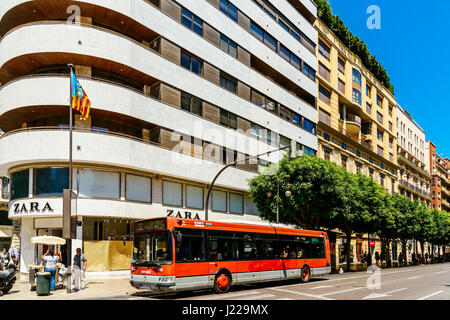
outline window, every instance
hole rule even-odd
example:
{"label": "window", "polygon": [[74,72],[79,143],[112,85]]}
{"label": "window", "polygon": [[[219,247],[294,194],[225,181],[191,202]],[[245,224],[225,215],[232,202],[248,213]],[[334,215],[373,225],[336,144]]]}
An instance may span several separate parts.
{"label": "window", "polygon": [[323,136],[325,140],[330,141],[330,136],[327,134],[325,132]]}
{"label": "window", "polygon": [[338,87],[339,91],[340,91],[345,94],[345,84],[342,80],[338,79]]}
{"label": "window", "polygon": [[353,93],[352,97],[353,101],[359,103],[357,104],[361,104],[361,92],[358,90],[354,88],[353,89]]}
{"label": "window", "polygon": [[391,116],[392,118],[393,107],[390,105],[389,104],[388,111],[389,116]]}
{"label": "window", "polygon": [[383,115],[379,112],[377,112],[377,121],[382,124],[383,122]]}
{"label": "window", "polygon": [[338,57],[338,71],[342,73],[345,73],[345,61]]}
{"label": "window", "polygon": [[323,87],[324,86],[319,85],[319,99],[323,101],[325,103],[329,105],[330,103],[330,95],[331,95],[329,91]]}
{"label": "window", "polygon": [[369,176],[373,178],[374,170],[370,168],[369,169]]}
{"label": "window", "polygon": [[392,148],[393,146],[393,139],[391,138],[389,138],[389,147]]}
{"label": "window", "polygon": [[33,196],[63,196],[63,189],[68,189],[69,183],[69,168],[60,168],[54,167],[52,168],[41,168],[33,170]]}
{"label": "window", "polygon": [[212,205],[212,210],[214,211],[223,212],[227,212],[227,194],[225,191],[213,190],[212,193],[212,201],[211,199]]}
{"label": "window", "polygon": [[271,112],[275,113],[276,111],[276,103],[272,100],[261,94],[255,90],[252,90],[251,95],[251,102]]}
{"label": "window", "polygon": [[377,146],[377,154],[381,156],[383,156],[383,148],[379,146]]}
{"label": "window", "polygon": [[330,81],[330,70],[324,66],[320,61],[319,63],[319,73],[322,77],[328,81]]}
{"label": "window", "polygon": [[370,97],[371,89],[372,88],[368,85],[366,85],[366,96]]}
{"label": "window", "polygon": [[382,141],[383,139],[383,131],[379,129],[377,129],[377,139]]}
{"label": "window", "polygon": [[234,129],[237,129],[237,116],[233,113],[227,111],[223,109],[220,109],[220,122],[221,124]]}
{"label": "window", "polygon": [[21,198],[25,198],[29,196],[29,169],[25,169],[11,174],[11,193],[10,198],[11,200]]}
{"label": "window", "polygon": [[302,72],[306,75],[312,80],[315,81],[315,70],[305,63],[303,63],[303,65]]}
{"label": "window", "polygon": [[251,32],[251,33],[270,48],[274,51],[276,52],[277,45],[277,41],[273,37],[258,26],[257,26],[252,20],[250,24]]}
{"label": "window", "polygon": [[116,172],[101,171],[89,169],[81,169],[78,173],[78,192],[80,197],[96,198],[119,199],[120,195],[120,173]]}
{"label": "window", "polygon": [[230,213],[243,214],[243,204],[244,200],[243,195],[239,194],[231,193],[230,191],[229,196],[229,209]]}
{"label": "window", "polygon": [[378,95],[377,96],[377,102],[376,102],[379,107],[383,106],[382,105],[383,98]]}
{"label": "window", "polygon": [[222,34],[220,34],[220,48],[225,52],[236,58],[237,56],[237,44],[224,35]]}
{"label": "window", "polygon": [[202,100],[187,93],[182,91],[181,94],[181,109],[194,113],[201,116],[202,114]]}
{"label": "window", "polygon": [[203,62],[199,59],[193,57],[183,52],[181,52],[181,65],[187,69],[190,70],[195,73],[200,75],[202,74],[202,70]]}
{"label": "window", "polygon": [[304,119],[304,124],[303,128],[307,131],[311,133],[315,134],[315,129],[316,125],[312,122],[305,118]]}
{"label": "window", "polygon": [[320,54],[328,60],[330,59],[330,49],[323,41],[319,39],[319,45],[318,49]]}
{"label": "window", "polygon": [[225,14],[231,18],[233,20],[237,22],[238,21],[237,14],[237,9],[233,4],[226,0],[220,0],[220,10]]}
{"label": "window", "polygon": [[169,181],[163,181],[163,204],[173,206],[182,207],[183,203],[182,198],[182,184],[180,183]]}
{"label": "window", "polygon": [[203,187],[195,186],[191,185],[187,185],[185,186],[186,208],[201,209],[203,209],[203,201],[204,203],[203,196]]}
{"label": "window", "polygon": [[251,33],[257,38],[261,41],[265,40],[264,39],[264,31],[255,24],[252,21],[250,26],[251,30]]}
{"label": "window", "polygon": [[393,132],[392,131],[392,122],[389,121],[388,124],[389,131]]}
{"label": "window", "polygon": [[304,146],[304,154],[309,155],[314,155],[314,156],[316,155],[316,151],[306,146]]}
{"label": "window", "polygon": [[327,150],[329,149],[324,149],[324,160],[330,161],[331,157],[331,151]]}
{"label": "window", "polygon": [[325,258],[325,247],[324,238],[312,237],[311,238],[311,258]]}
{"label": "window", "polygon": [[205,242],[204,231],[200,230],[182,229],[175,229],[175,256],[176,262],[205,261]]}
{"label": "window", "polygon": [[360,86],[361,86],[361,74],[357,69],[353,68],[352,75],[352,81],[356,83]]}
{"label": "window", "polygon": [[182,24],[191,29],[195,32],[200,35],[202,35],[202,31],[203,21],[188,10],[184,8],[182,10]]}
{"label": "window", "polygon": [[152,184],[150,183],[152,182],[151,178],[140,176],[130,174],[126,174],[126,199],[132,201],[136,201],[150,203],[151,201]]}
{"label": "window", "polygon": [[284,46],[281,43],[280,45],[280,49],[279,53],[282,58],[289,62],[295,67],[298,69],[300,69],[301,63],[300,59],[296,56],[289,50]]}
{"label": "window", "polygon": [[343,169],[347,170],[347,159],[349,159],[345,156],[341,156],[341,164],[343,168]]}
{"label": "window", "polygon": [[229,78],[223,75],[220,75],[220,85],[224,88],[233,92],[236,93],[237,83],[236,81]]}
{"label": "window", "polygon": [[234,241],[233,237],[233,233],[229,232],[215,231],[208,231],[208,239],[207,244],[208,260],[213,261],[223,261],[235,259]]}
{"label": "window", "polygon": [[380,185],[384,186],[385,184],[385,175],[384,174],[380,174]]}
{"label": "window", "polygon": [[354,163],[356,164],[356,172],[361,172],[362,168],[362,164],[358,162]]}

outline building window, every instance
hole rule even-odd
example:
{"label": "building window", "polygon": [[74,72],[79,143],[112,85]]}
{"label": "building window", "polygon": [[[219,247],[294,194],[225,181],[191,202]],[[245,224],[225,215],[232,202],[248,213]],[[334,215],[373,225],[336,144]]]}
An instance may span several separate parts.
{"label": "building window", "polygon": [[10,199],[12,200],[20,198],[27,198],[29,195],[29,169],[25,169],[11,174],[11,192]]}
{"label": "building window", "polygon": [[227,193],[223,191],[216,190],[212,190],[212,210],[214,211],[223,212],[227,212]]}
{"label": "building window", "polygon": [[377,154],[381,156],[382,158],[383,154],[383,148],[379,146],[377,146]]}
{"label": "building window", "polygon": [[224,35],[222,34],[220,34],[220,48],[225,52],[236,58],[237,56],[237,44]]}
{"label": "building window", "polygon": [[353,68],[352,75],[352,81],[356,83],[360,86],[361,86],[361,74],[357,69]]}
{"label": "building window", "polygon": [[377,139],[381,141],[383,140],[383,131],[379,129],[377,129]]}
{"label": "building window", "polygon": [[366,96],[370,97],[371,89],[372,88],[368,85],[366,85]]}
{"label": "building window", "polygon": [[382,105],[383,98],[378,95],[377,96],[377,101],[376,102],[379,107],[383,106]]}
{"label": "building window", "polygon": [[33,170],[33,196],[63,196],[63,189],[68,189],[69,183],[69,168],[61,168],[54,167],[50,168],[41,168]]}
{"label": "building window", "polygon": [[279,52],[280,56],[284,58],[287,61],[292,64],[295,68],[300,70],[301,66],[301,60],[289,50],[284,46],[281,43]]}
{"label": "building window", "polygon": [[237,116],[233,113],[226,111],[228,110],[222,109],[220,111],[220,122],[221,124],[234,129],[237,129]]}
{"label": "building window", "polygon": [[230,213],[241,214],[243,214],[243,207],[244,199],[243,195],[239,194],[231,193],[230,191],[229,196],[229,204],[230,210],[229,208]]}
{"label": "building window", "polygon": [[181,93],[181,109],[188,111],[196,114],[202,116],[202,100],[187,93],[183,91]]}
{"label": "building window", "polygon": [[273,37],[251,21],[250,25],[251,31],[252,34],[261,41],[274,51],[276,52],[277,50],[277,41]]}
{"label": "building window", "polygon": [[347,159],[349,159],[345,156],[342,156],[341,160],[341,164],[343,168],[343,169],[347,170]]}
{"label": "building window", "polygon": [[187,69],[190,70],[195,73],[200,75],[202,74],[202,70],[203,62],[199,59],[193,57],[183,52],[181,52],[181,65]]}
{"label": "building window", "polygon": [[361,92],[358,90],[354,88],[353,89],[353,93],[352,97],[353,101],[359,103],[357,104],[361,104]]}
{"label": "building window", "polygon": [[304,146],[304,154],[309,155],[314,155],[314,156],[316,155],[316,151],[308,147]]}
{"label": "building window", "polygon": [[97,170],[87,169],[81,169],[78,173],[78,192],[80,197],[93,198],[120,199],[120,173],[116,172],[101,171]]}
{"label": "building window", "polygon": [[330,70],[324,66],[320,61],[319,64],[319,73],[325,80],[330,81]]}
{"label": "building window", "polygon": [[389,159],[392,163],[393,161],[393,154],[391,153],[389,153]]}
{"label": "building window", "polygon": [[185,188],[186,208],[199,209],[203,209],[204,197],[204,193],[203,195],[204,190],[203,187],[196,186],[190,185],[186,185]]}
{"label": "building window", "polygon": [[325,103],[329,105],[330,103],[330,97],[331,93],[326,89],[323,86],[319,85],[319,99]]}
{"label": "building window", "polygon": [[393,107],[390,105],[389,104],[388,110],[389,116],[391,116],[392,118]]}
{"label": "building window", "polygon": [[303,65],[302,72],[306,75],[312,80],[315,81],[315,70],[305,63],[303,63]]}
{"label": "building window", "polygon": [[362,164],[358,162],[354,163],[356,164],[356,172],[361,172],[362,168]]}
{"label": "building window", "polygon": [[392,122],[389,121],[388,124],[389,131],[393,132],[392,131]]}
{"label": "building window", "polygon": [[331,157],[331,151],[330,151],[327,149],[322,150],[324,151],[324,160],[330,161]]}
{"label": "building window", "polygon": [[371,105],[370,104],[366,102],[366,111],[370,116],[371,114]]}
{"label": "building window", "polygon": [[220,77],[220,85],[224,88],[235,93],[236,93],[237,83],[238,82],[221,74]]}
{"label": "building window", "polygon": [[381,113],[377,112],[377,121],[382,124],[383,122],[383,115]]}
{"label": "building window", "polygon": [[173,206],[182,207],[183,203],[182,198],[182,192],[183,186],[181,183],[169,181],[163,181],[163,204]]}
{"label": "building window", "polygon": [[385,175],[384,174],[380,174],[380,185],[384,186],[385,184]]}
{"label": "building window", "polygon": [[373,178],[374,170],[370,168],[369,169],[369,176]]}
{"label": "building window", "polygon": [[312,122],[305,118],[304,119],[303,123],[303,128],[307,131],[313,134],[315,134],[315,131],[316,125]]}
{"label": "building window", "polygon": [[345,84],[342,80],[338,79],[338,87],[339,91],[340,91],[345,94]]}
{"label": "building window", "polygon": [[320,54],[328,60],[330,60],[330,47],[327,46],[323,41],[319,39],[319,45],[318,49]]}
{"label": "building window", "polygon": [[338,71],[342,73],[345,73],[345,61],[338,57]]}
{"label": "building window", "polygon": [[220,0],[220,10],[225,14],[231,18],[233,20],[237,22],[238,21],[237,14],[237,9],[233,4],[226,0]]}
{"label": "building window", "polygon": [[151,202],[152,182],[151,178],[129,174],[126,174],[126,200],[142,202],[149,203]]}
{"label": "building window", "polygon": [[200,35],[201,36],[202,35],[202,31],[203,21],[188,10],[184,8],[182,10],[182,24],[191,29],[196,33]]}
{"label": "building window", "polygon": [[273,113],[276,113],[276,103],[272,100],[261,94],[255,90],[252,90],[251,95],[251,99],[252,103],[253,103]]}
{"label": "building window", "polygon": [[325,140],[330,141],[330,136],[327,134],[325,132],[323,136]]}

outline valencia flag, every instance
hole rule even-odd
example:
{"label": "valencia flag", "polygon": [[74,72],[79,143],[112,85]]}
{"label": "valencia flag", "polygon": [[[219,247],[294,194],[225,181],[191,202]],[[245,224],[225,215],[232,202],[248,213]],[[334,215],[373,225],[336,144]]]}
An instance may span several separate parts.
{"label": "valencia flag", "polygon": [[71,71],[72,83],[72,102],[71,104],[73,109],[74,109],[81,113],[82,116],[87,119],[89,116],[91,102],[80,84],[77,79],[73,71]]}

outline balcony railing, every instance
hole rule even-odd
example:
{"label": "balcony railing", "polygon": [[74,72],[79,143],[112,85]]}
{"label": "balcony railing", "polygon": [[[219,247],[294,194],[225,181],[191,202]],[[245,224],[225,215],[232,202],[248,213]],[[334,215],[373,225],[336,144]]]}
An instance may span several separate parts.
{"label": "balcony railing", "polygon": [[357,124],[361,125],[361,118],[359,116],[351,114],[347,114],[346,119],[348,121],[357,123]]}
{"label": "balcony railing", "polygon": [[421,172],[427,174],[427,175],[431,174],[417,165],[417,164],[410,160],[401,153],[399,153],[401,152],[397,153],[400,157],[406,160]]}
{"label": "balcony railing", "polygon": [[426,191],[422,190],[422,188],[417,186],[413,184],[408,182],[408,181],[402,179],[398,181],[400,182],[400,184],[408,188],[413,191],[422,195],[429,198],[433,198],[432,197],[431,193],[430,193]]}

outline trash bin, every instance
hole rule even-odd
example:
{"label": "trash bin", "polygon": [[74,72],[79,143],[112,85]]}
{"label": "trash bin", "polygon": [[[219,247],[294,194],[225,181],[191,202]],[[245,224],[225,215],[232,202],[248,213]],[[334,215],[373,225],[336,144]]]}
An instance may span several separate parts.
{"label": "trash bin", "polygon": [[50,292],[50,287],[51,273],[49,272],[38,272],[36,275],[36,291],[37,295],[48,295]]}

